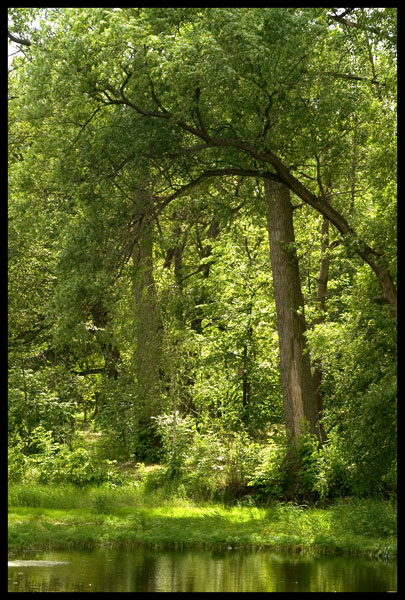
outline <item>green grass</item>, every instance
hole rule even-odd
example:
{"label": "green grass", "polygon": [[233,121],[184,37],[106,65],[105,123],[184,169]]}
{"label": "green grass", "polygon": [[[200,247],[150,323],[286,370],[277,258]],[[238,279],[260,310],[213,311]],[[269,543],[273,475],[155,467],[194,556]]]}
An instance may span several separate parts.
{"label": "green grass", "polygon": [[40,486],[14,485],[9,488],[9,550],[13,554],[22,550],[67,548],[71,547],[124,546],[142,544],[164,547],[210,547],[215,546],[283,549],[324,553],[352,554],[393,558],[396,554],[396,504],[390,501],[352,499],[340,500],[325,508],[307,507],[279,503],[269,507],[236,506],[208,503],[199,504],[180,497],[168,497],[164,490],[156,489],[150,491],[141,483],[114,488],[103,487],[78,489],[71,486]]}

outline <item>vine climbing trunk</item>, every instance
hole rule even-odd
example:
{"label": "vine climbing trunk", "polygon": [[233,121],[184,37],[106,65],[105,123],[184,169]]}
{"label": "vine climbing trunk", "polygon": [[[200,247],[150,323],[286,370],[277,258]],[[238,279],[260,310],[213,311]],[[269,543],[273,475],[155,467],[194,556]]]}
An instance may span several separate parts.
{"label": "vine climbing trunk", "polygon": [[264,181],[267,212],[267,226],[269,238],[275,302],[276,306],[280,356],[280,365],[286,430],[293,442],[307,432],[315,434],[320,439],[319,418],[311,373],[310,360],[305,338],[306,326],[304,314],[304,305],[295,246],[293,222],[293,212],[288,188],[282,183],[269,180]]}

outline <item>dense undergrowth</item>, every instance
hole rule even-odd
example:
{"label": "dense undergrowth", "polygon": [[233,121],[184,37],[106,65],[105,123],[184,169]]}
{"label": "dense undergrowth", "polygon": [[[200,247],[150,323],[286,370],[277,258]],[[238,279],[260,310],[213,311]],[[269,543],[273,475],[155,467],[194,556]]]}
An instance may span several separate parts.
{"label": "dense undergrowth", "polygon": [[[168,490],[181,490],[184,497],[199,501],[232,502],[252,498],[256,504],[265,504],[271,501],[283,500],[308,503],[347,496],[372,497],[388,497],[396,493],[395,471],[390,477],[381,477],[360,487],[353,477],[353,466],[340,451],[332,435],[327,443],[320,447],[314,436],[306,435],[291,449],[282,428],[272,428],[265,441],[256,441],[245,431],[217,431],[213,429],[198,430],[192,419],[175,414],[160,419],[161,451],[161,468],[148,470],[147,485]],[[134,456],[129,460],[119,462],[109,453],[108,442],[101,437],[93,437],[88,428],[78,433],[72,444],[55,441],[52,432],[39,425],[31,434],[29,443],[16,438],[9,447],[8,470],[10,483],[43,484],[55,485],[72,484],[78,487],[107,484],[117,486],[135,481],[137,486],[145,473],[145,463],[137,462]]]}
{"label": "dense undergrowth", "polygon": [[350,553],[393,558],[396,554],[396,495],[391,493],[364,497],[349,495],[346,488],[339,486],[339,462],[317,446],[311,438],[304,438],[295,457],[300,466],[293,482],[286,466],[286,448],[282,434],[272,434],[265,445],[252,442],[244,432],[220,438],[212,431],[200,435],[183,424],[183,430],[179,425],[176,446],[163,437],[163,464],[147,465],[133,460],[118,462],[108,458],[99,437],[90,435],[87,428],[71,447],[55,442],[50,432],[42,428],[36,430],[27,453],[20,442],[11,447],[9,454],[9,550],[12,554],[31,549],[133,545],[142,543],[156,546],[205,546],[222,545],[234,547],[267,548],[336,553]]}

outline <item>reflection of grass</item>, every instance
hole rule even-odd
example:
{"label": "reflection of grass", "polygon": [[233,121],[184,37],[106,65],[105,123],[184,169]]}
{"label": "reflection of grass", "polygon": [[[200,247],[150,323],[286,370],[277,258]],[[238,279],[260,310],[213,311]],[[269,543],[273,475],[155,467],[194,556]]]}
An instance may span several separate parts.
{"label": "reflection of grass", "polygon": [[155,493],[150,495],[133,485],[112,489],[104,487],[86,489],[33,487],[26,494],[21,486],[10,489],[9,513],[9,540],[10,550],[101,546],[105,545],[122,546],[144,543],[156,546],[195,547],[222,546],[304,550],[313,550],[319,552],[396,556],[395,507],[388,502],[351,500],[338,502],[327,508],[307,508],[281,503],[271,507],[237,506],[231,507],[209,504],[195,504],[180,498],[167,498]]}

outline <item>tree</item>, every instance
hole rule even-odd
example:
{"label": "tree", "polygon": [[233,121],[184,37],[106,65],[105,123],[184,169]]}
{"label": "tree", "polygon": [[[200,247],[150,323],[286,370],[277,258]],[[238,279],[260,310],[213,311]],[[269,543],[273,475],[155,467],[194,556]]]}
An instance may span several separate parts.
{"label": "tree", "polygon": [[306,326],[304,312],[304,300],[302,295],[300,277],[295,247],[295,240],[293,224],[293,212],[288,189],[282,184],[265,180],[268,231],[277,315],[280,352],[280,363],[284,403],[284,413],[287,430],[294,441],[309,431],[320,439],[319,418],[313,386],[309,356],[305,340]]}
{"label": "tree", "polygon": [[[176,317],[188,332],[190,314],[195,334],[202,335],[212,301],[223,287],[212,279],[215,243],[221,243],[221,223],[212,212],[201,220],[190,207],[209,204],[225,190],[243,189],[243,204],[254,207],[261,184],[277,195],[281,203],[266,202],[272,213],[269,230],[277,311],[282,314],[293,298],[291,320],[278,316],[286,416],[291,432],[301,432],[301,415],[316,432],[318,415],[311,385],[303,308],[315,311],[312,301],[325,313],[330,248],[321,248],[318,298],[301,297],[303,259],[290,259],[294,239],[291,207],[285,196],[300,200],[316,226],[323,219],[323,236],[331,223],[336,248],[332,283],[347,293],[344,276],[350,265],[352,282],[363,273],[361,263],[367,264],[376,277],[366,293],[378,296],[396,314],[394,222],[394,150],[388,134],[395,123],[395,49],[392,42],[395,26],[392,10],[352,9],[349,26],[338,12],[320,8],[186,8],[182,9],[140,8],[49,9],[29,49],[30,62],[16,78],[23,95],[16,108],[19,123],[29,122],[35,133],[24,151],[24,161],[16,170],[26,177],[39,157],[44,157],[38,191],[60,199],[60,218],[69,215],[60,232],[55,300],[56,339],[70,347],[76,370],[109,370],[108,385],[124,372],[137,383],[139,395],[149,408],[148,389],[160,389],[160,408],[169,377],[160,348],[172,348],[162,319],[166,298],[155,281],[163,263],[173,264],[177,297]],[[240,344],[242,362],[239,389],[246,408],[252,398],[249,349],[254,338],[255,315],[243,313],[242,302],[237,311],[246,334]],[[286,374],[293,363],[301,374],[302,397],[295,402]],[[196,232],[194,251],[187,245],[190,232]],[[293,340],[294,354],[287,354],[286,336]],[[182,306],[187,299],[192,307],[187,316]],[[176,222],[169,226],[166,219],[177,212]],[[238,293],[247,298],[249,289],[239,286]],[[226,335],[218,329],[224,352]],[[314,337],[319,333],[321,322],[314,324]],[[144,363],[152,366],[149,376],[145,375]],[[284,269],[290,269],[291,279],[285,280]],[[256,306],[250,295],[248,312]],[[264,204],[259,211],[265,225]],[[233,206],[225,193],[223,203]],[[289,224],[280,232],[284,217]],[[172,242],[173,231],[181,238]],[[315,365],[323,365],[318,354]],[[229,356],[220,363],[231,364]]]}

